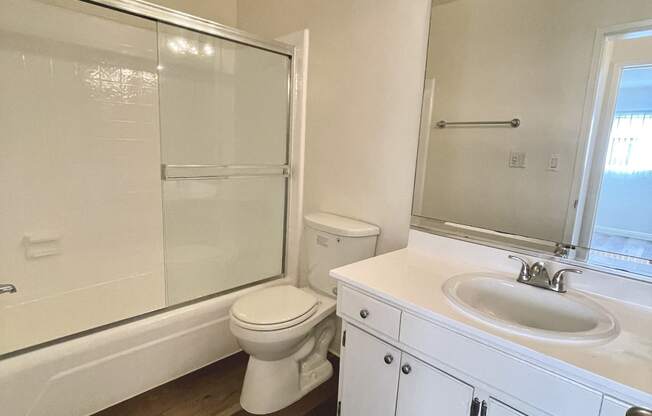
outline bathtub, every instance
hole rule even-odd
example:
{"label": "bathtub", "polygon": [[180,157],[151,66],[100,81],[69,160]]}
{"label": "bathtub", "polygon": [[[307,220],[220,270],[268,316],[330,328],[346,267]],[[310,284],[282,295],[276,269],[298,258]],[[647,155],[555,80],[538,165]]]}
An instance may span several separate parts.
{"label": "bathtub", "polygon": [[89,415],[233,354],[241,350],[228,328],[229,310],[236,298],[251,291],[282,284],[295,284],[295,278],[282,278],[168,311],[158,313],[13,356],[0,361],[0,401],[3,415],[58,416]]}

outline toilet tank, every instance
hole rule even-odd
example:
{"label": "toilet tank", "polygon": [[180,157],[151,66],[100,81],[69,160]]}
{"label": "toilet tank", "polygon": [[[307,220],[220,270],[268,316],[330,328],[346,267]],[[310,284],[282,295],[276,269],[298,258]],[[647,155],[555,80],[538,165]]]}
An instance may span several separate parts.
{"label": "toilet tank", "polygon": [[320,293],[333,297],[335,293],[336,283],[334,279],[329,276],[329,270],[374,256],[377,240],[380,230],[377,226],[349,218],[327,213],[314,213],[305,216],[304,221],[305,229],[304,240],[307,250],[307,278],[309,286]]}

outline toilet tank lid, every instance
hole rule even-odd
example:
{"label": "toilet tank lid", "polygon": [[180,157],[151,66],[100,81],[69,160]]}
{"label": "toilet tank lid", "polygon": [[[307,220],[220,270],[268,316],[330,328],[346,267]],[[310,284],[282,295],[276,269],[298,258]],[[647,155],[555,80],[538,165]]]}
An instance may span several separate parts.
{"label": "toilet tank lid", "polygon": [[304,219],[306,225],[314,229],[325,232],[344,237],[362,237],[375,236],[380,233],[380,228],[375,225],[329,213],[318,212],[306,215]]}

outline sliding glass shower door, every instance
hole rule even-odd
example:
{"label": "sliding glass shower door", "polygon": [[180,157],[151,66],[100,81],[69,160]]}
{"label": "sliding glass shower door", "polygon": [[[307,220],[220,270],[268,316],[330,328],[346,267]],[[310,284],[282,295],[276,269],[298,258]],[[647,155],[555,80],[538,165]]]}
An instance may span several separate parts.
{"label": "sliding glass shower door", "polygon": [[288,152],[289,82],[290,59],[286,56],[181,28],[159,23],[159,54],[160,106],[167,301],[172,304],[227,290],[254,282],[281,275],[283,271]]}
{"label": "sliding glass shower door", "polygon": [[[288,155],[289,83],[292,54],[283,47],[203,22],[161,11],[160,18],[212,32],[251,43],[240,43],[162,23],[156,16],[136,15],[75,0],[0,0],[0,181],[6,194],[0,200],[0,284],[10,290],[0,291],[0,357],[8,353],[188,301],[283,275],[284,265],[289,162]],[[259,48],[266,45],[279,53]]]}

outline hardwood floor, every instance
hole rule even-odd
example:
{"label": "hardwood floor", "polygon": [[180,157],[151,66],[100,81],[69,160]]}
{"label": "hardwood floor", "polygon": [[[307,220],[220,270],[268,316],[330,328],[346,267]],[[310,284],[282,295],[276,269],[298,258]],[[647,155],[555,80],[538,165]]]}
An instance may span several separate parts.
{"label": "hardwood floor", "polygon": [[[245,353],[239,353],[120,403],[95,414],[95,416],[247,416],[251,414],[240,408],[239,399],[248,357]],[[287,408],[273,414],[273,416],[332,416],[336,415],[339,360],[333,356],[329,356],[335,370],[334,376],[300,400]]]}

